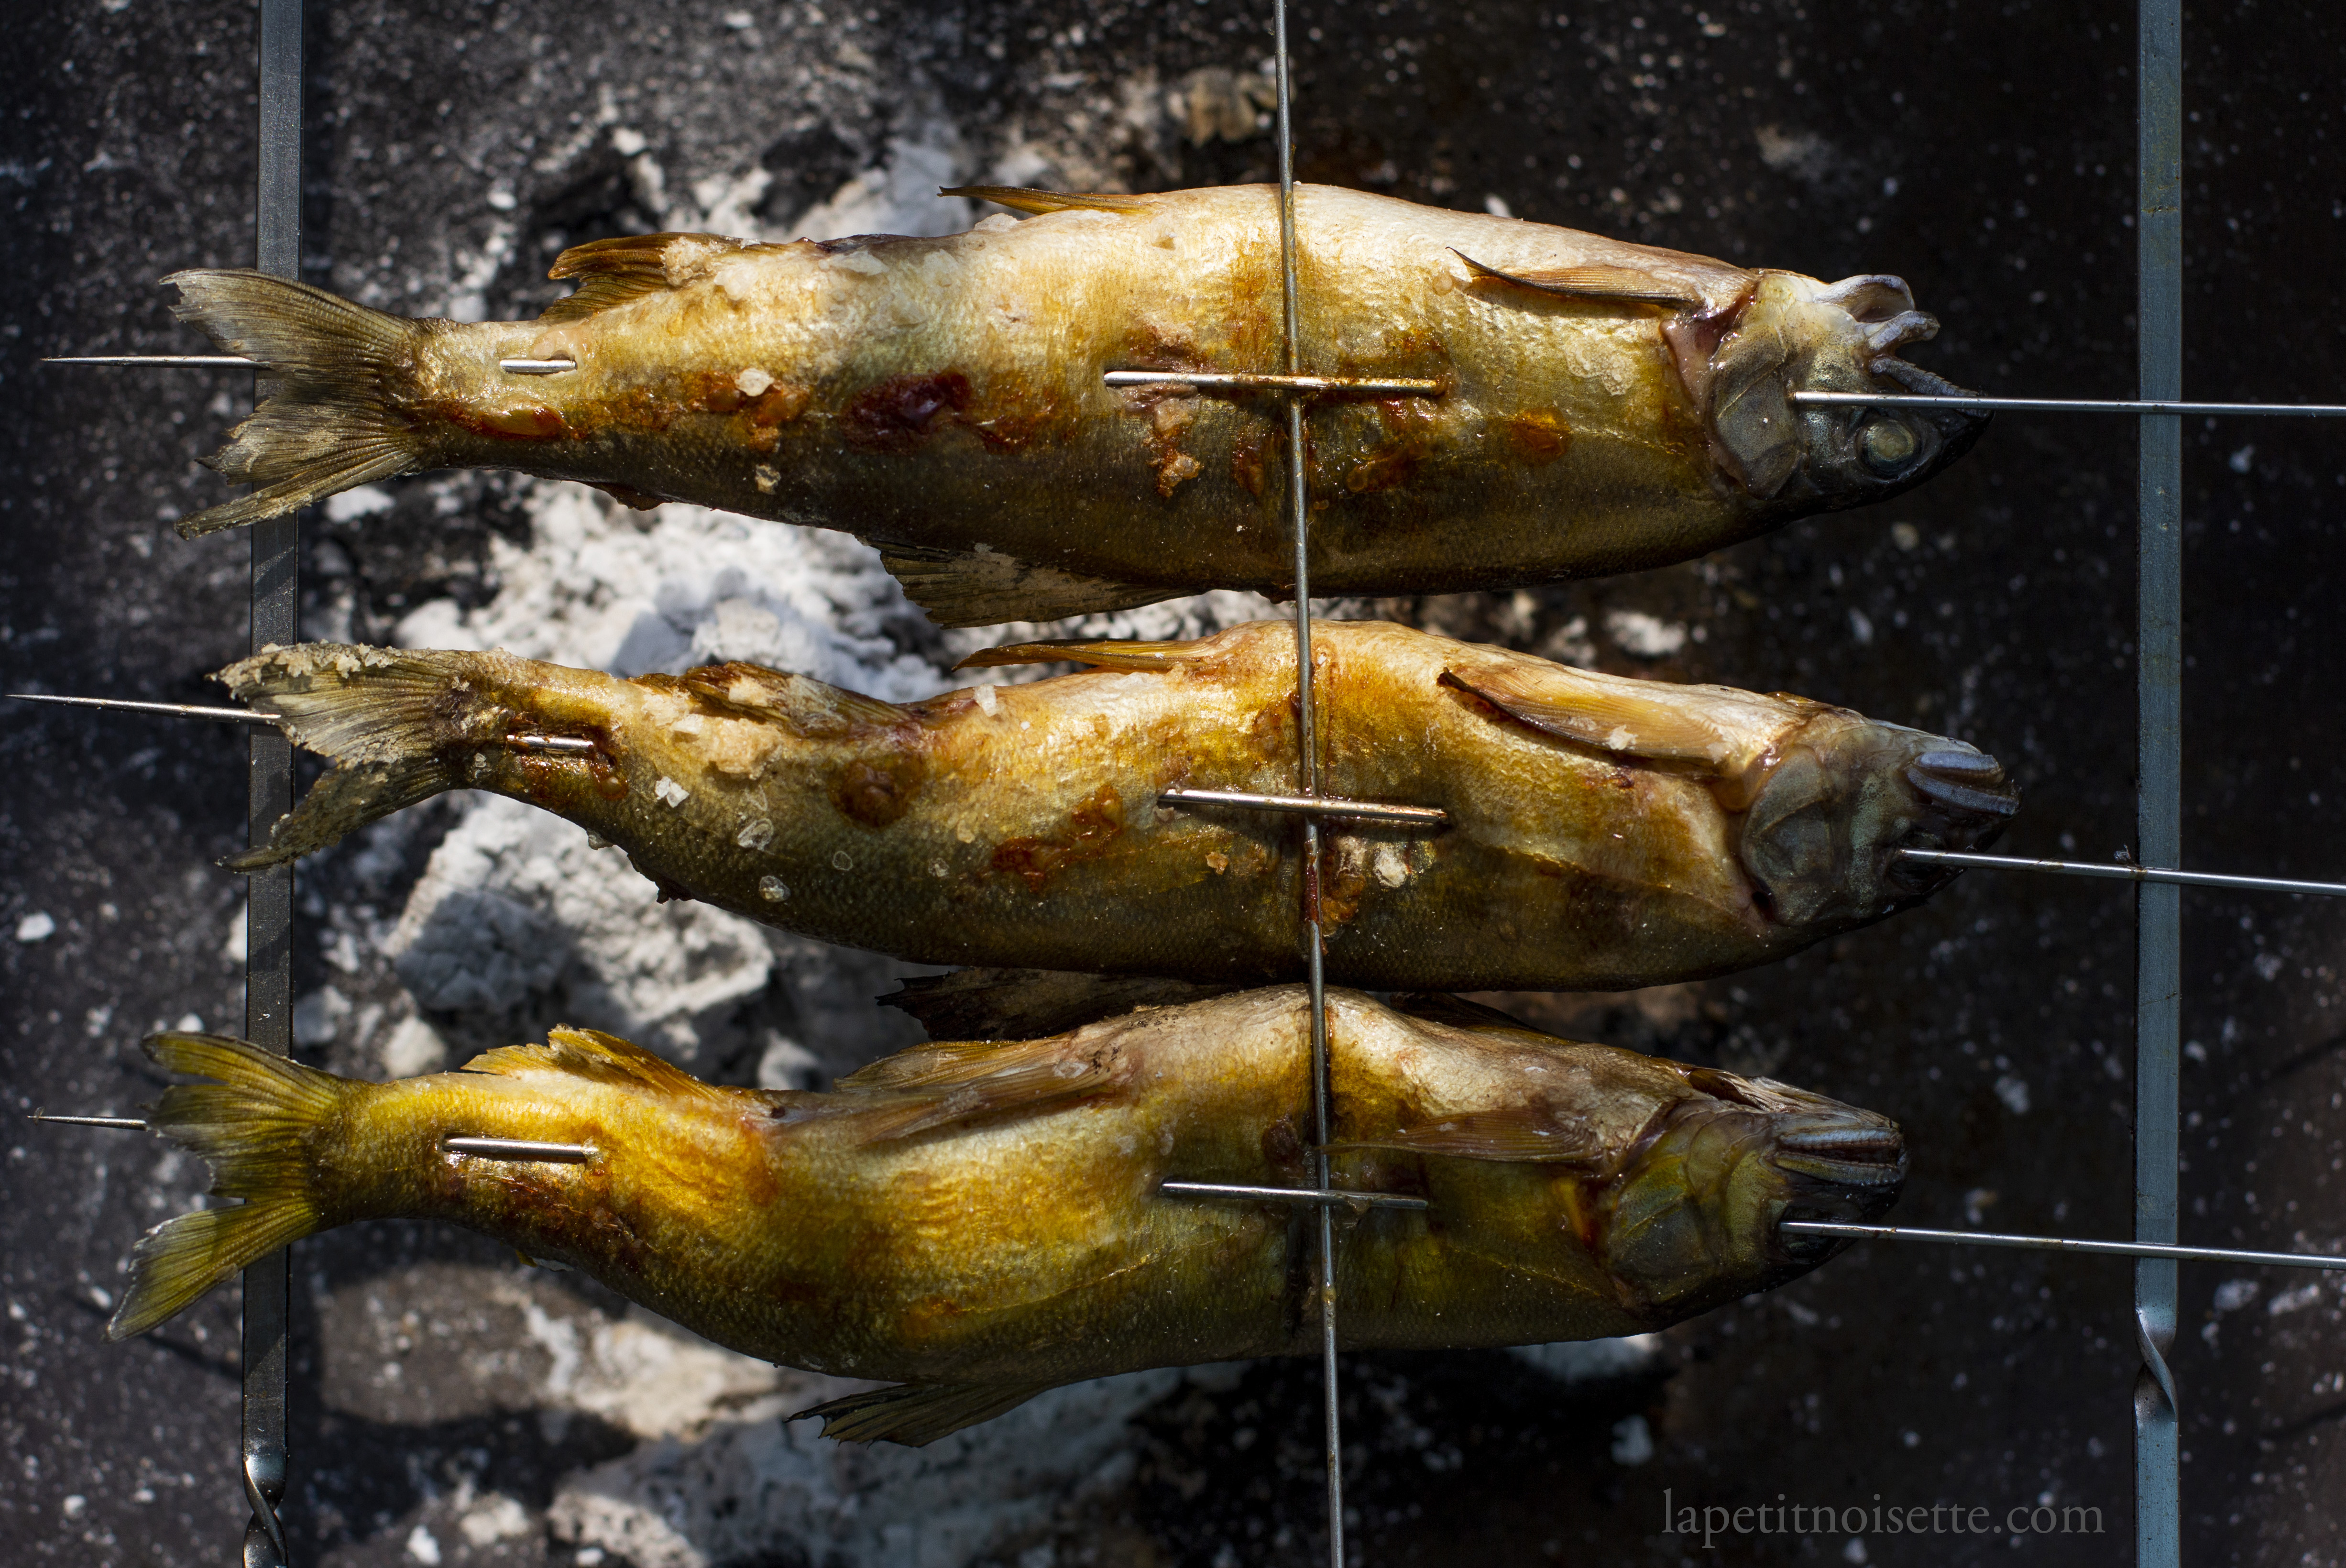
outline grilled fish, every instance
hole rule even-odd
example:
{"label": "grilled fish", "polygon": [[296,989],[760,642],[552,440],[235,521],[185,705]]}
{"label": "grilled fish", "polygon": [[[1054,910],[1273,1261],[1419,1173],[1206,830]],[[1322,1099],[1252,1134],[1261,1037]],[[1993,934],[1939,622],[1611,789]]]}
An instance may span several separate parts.
{"label": "grilled fish", "polygon": [[[929,963],[1135,972],[1243,983],[1300,977],[1301,858],[1293,821],[1238,807],[1159,802],[1168,788],[1280,791],[1295,789],[1295,641],[1286,623],[1253,623],[1190,643],[1026,644],[975,657],[981,665],[1074,659],[1096,667],[1022,686],[974,687],[898,706],[741,663],[629,680],[500,655],[316,647],[265,652],[224,672],[230,688],[337,765],[240,869],[289,860],[394,809],[457,787],[483,788],[540,804],[616,844],[668,896],[698,898],[785,930]],[[1917,901],[1952,873],[1900,857],[1903,848],[1960,849],[1987,841],[2017,799],[1995,761],[1967,746],[1803,699],[1607,677],[1382,623],[1336,622],[1314,632],[1319,769],[1329,794],[1440,808],[1445,828],[1331,822],[1320,886],[1329,976],[1344,984],[1405,989],[1628,988],[1717,973],[1769,961]]]}
{"label": "grilled fish", "polygon": [[[913,597],[948,626],[1055,618],[1228,586],[1285,596],[1294,578],[1283,509],[1284,417],[1274,399],[1104,385],[1109,369],[1266,372],[1283,364],[1277,191],[1259,185],[1125,197],[971,188],[1036,217],[990,219],[964,235],[756,244],[692,233],[605,239],[564,252],[552,272],[581,286],[536,321],[472,324],[399,319],[252,271],[179,271],[180,316],[283,379],[211,463],[257,492],[186,520],[190,535],[276,514],[364,482],[434,468],[497,467],[595,484],[638,505],[666,498],[852,533],[878,545]],[[1895,351],[1937,330],[1896,277],[1859,275],[1832,284],[1523,221],[1435,209],[1361,192],[1311,185],[1298,189],[1303,365],[1324,374],[1424,380],[1434,396],[1324,396],[1311,412],[1313,582],[1325,594],[1492,589],[1683,561],[1812,514],[1897,494],[1967,450],[1985,422],[1973,412],[1796,408],[1794,392],[1955,392]],[[505,372],[507,358],[574,364],[554,376]]]}
{"label": "grilled fish", "polygon": [[[816,1094],[715,1087],[611,1036],[560,1028],[546,1044],[495,1049],[454,1072],[379,1084],[345,1081],[222,1037],[166,1033],[148,1046],[163,1067],[210,1080],[166,1091],[149,1124],[213,1162],[217,1193],[246,1201],[168,1220],[140,1242],[112,1338],[151,1329],[250,1261],[304,1234],[393,1215],[449,1220],[586,1274],[722,1345],[799,1368],[900,1383],[822,1408],[831,1435],[920,1443],[1003,1411],[1054,1385],[1121,1371],[1316,1349],[1318,1311],[1305,1303],[1313,1232],[1300,1204],[1168,1195],[1168,1180],[1289,1187],[1310,1186],[1309,1003],[1289,986],[1127,1015],[1035,1042],[915,1046]],[[1337,1326],[1347,1347],[1486,1347],[1651,1330],[1807,1272],[1843,1244],[1780,1230],[1785,1218],[1871,1220],[1893,1201],[1905,1170],[1900,1132],[1888,1119],[1795,1088],[1538,1034],[1494,1015],[1455,1023],[1404,1015],[1355,993],[1329,993],[1334,1186],[1423,1198],[1424,1209],[1337,1209]],[[586,1145],[583,1164],[473,1158],[446,1145],[464,1135]]]}

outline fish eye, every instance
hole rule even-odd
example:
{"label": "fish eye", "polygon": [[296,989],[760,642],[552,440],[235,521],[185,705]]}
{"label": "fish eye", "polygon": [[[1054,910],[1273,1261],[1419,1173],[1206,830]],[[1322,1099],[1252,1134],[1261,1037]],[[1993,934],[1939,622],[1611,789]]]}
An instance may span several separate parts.
{"label": "fish eye", "polygon": [[1878,419],[1866,423],[1859,432],[1858,443],[1865,465],[1879,475],[1892,476],[1904,471],[1912,463],[1921,443],[1912,426],[1894,420]]}

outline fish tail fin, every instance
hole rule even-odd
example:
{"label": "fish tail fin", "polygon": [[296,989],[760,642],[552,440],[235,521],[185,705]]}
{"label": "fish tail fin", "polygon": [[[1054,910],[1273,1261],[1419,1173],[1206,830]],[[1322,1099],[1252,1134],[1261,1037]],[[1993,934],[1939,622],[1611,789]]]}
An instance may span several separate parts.
{"label": "fish tail fin", "polygon": [[425,325],[376,311],[313,287],[249,270],[189,270],[165,278],[181,292],[174,313],[201,329],[223,350],[252,359],[280,380],[277,389],[206,463],[231,481],[259,486],[252,493],[185,518],[177,525],[182,536],[191,537],[293,512],[338,492],[426,466],[413,420],[398,411]]}
{"label": "fish tail fin", "polygon": [[129,1288],[106,1330],[109,1339],[125,1339],[164,1322],[249,1264],[321,1227],[323,1218],[310,1135],[364,1085],[333,1077],[232,1037],[176,1033],[155,1035],[145,1044],[148,1055],[166,1069],[209,1080],[168,1088],[147,1116],[149,1125],[212,1164],[214,1195],[243,1200],[240,1204],[178,1216],[146,1234],[134,1251]]}
{"label": "fish tail fin", "polygon": [[494,696],[496,655],[316,644],[270,649],[230,667],[217,677],[256,709],[280,716],[293,741],[335,763],[292,810],[274,824],[268,841],[224,862],[230,871],[247,872],[285,863],[331,845],[351,831],[413,804],[462,786],[461,763],[479,743],[501,738],[523,715]]}

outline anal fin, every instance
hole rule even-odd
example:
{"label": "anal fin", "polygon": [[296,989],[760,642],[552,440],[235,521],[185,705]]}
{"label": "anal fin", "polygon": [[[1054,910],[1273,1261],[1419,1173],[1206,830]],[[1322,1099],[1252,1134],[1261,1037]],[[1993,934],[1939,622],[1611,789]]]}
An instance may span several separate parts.
{"label": "anal fin", "polygon": [[1075,574],[1018,559],[984,546],[969,552],[893,545],[881,546],[882,566],[899,580],[907,596],[943,627],[971,627],[1016,621],[1045,621],[1138,606],[1197,591],[1188,586],[1129,584]]}
{"label": "anal fin", "polygon": [[833,1400],[795,1413],[789,1420],[819,1419],[824,1422],[821,1436],[845,1441],[885,1441],[919,1448],[960,1430],[997,1417],[1058,1385],[1046,1381],[998,1383],[899,1384]]}

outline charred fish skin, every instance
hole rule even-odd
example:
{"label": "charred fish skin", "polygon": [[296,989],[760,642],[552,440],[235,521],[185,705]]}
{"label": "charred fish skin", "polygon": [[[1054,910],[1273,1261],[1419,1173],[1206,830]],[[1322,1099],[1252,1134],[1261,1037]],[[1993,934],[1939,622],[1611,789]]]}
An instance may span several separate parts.
{"label": "charred fish skin", "polygon": [[[979,657],[985,664],[1076,659],[1097,667],[1025,685],[975,687],[896,706],[745,664],[627,680],[495,655],[315,647],[264,653],[225,672],[230,687],[338,765],[241,868],[289,860],[393,809],[449,789],[478,787],[534,802],[617,844],[668,896],[698,898],[786,930],[925,962],[1154,974],[1239,984],[1294,978],[1300,960],[1299,850],[1290,822],[1243,809],[1159,803],[1168,788],[1286,791],[1294,779],[1294,637],[1285,624],[1256,623],[1188,644],[1031,645]],[[1904,848],[1964,849],[1990,841],[2015,808],[2016,793],[1994,761],[1966,746],[1802,699],[1606,677],[1381,623],[1343,622],[1314,630],[1321,777],[1333,794],[1439,807],[1450,820],[1440,830],[1331,822],[1321,888],[1330,976],[1341,983],[1408,989],[1620,989],[1717,974],[1766,962],[1919,901],[1953,873],[1900,859]],[[586,752],[533,750],[527,737],[563,737]]]}
{"label": "charred fish skin", "polygon": [[[1281,419],[1272,400],[1104,385],[1109,369],[1254,372],[1279,363],[1280,272],[1275,191],[1244,186],[1132,197],[1065,197],[988,188],[979,193],[1037,214],[949,237],[755,244],[691,234],[603,240],[564,254],[554,270],[582,286],[536,322],[405,321],[251,272],[175,273],[182,316],[285,379],[212,463],[260,490],[183,524],[193,534],[274,514],[368,480],[438,467],[495,466],[598,484],[637,505],[666,498],[854,533],[881,545],[915,598],[948,625],[1052,617],[1223,586],[1278,592],[1291,575],[1280,503]],[[1703,554],[1810,514],[1897,494],[1959,456],[1984,423],[1969,412],[1795,410],[1792,392],[1954,390],[1895,354],[1937,330],[1897,278],[1868,275],[1832,284],[1512,219],[1443,211],[1362,192],[1308,185],[1298,188],[1304,361],[1325,373],[1428,380],[1439,396],[1326,399],[1313,415],[1314,579],[1325,592],[1438,592],[1503,587],[1651,567]],[[498,370],[504,357],[573,361],[565,375],[518,378]]]}
{"label": "charred fish skin", "polygon": [[[248,1261],[301,1234],[393,1214],[446,1220],[578,1269],[723,1345],[797,1367],[959,1390],[963,1410],[1116,1370],[1315,1350],[1288,1205],[1168,1196],[1168,1180],[1304,1186],[1308,1043],[1304,992],[1287,987],[1123,1015],[1037,1042],[916,1046],[819,1094],[717,1088],[611,1036],[561,1029],[545,1044],[493,1050],[459,1071],[378,1085],[341,1080],[218,1036],[159,1035],[149,1049],[163,1066],[209,1080],[168,1090],[149,1118],[159,1130],[214,1161],[218,1191],[246,1202],[168,1221],[141,1242],[113,1337],[151,1329]],[[1882,1117],[1785,1087],[1504,1026],[1413,1017],[1341,990],[1329,995],[1337,1186],[1422,1195],[1428,1209],[1340,1211],[1341,1323],[1349,1346],[1470,1348],[1644,1331],[1807,1271],[1831,1251],[1781,1236],[1787,1215],[1879,1216],[1894,1197],[1905,1164],[1896,1126]],[[586,1145],[581,1164],[476,1160],[446,1148],[460,1135]]]}

